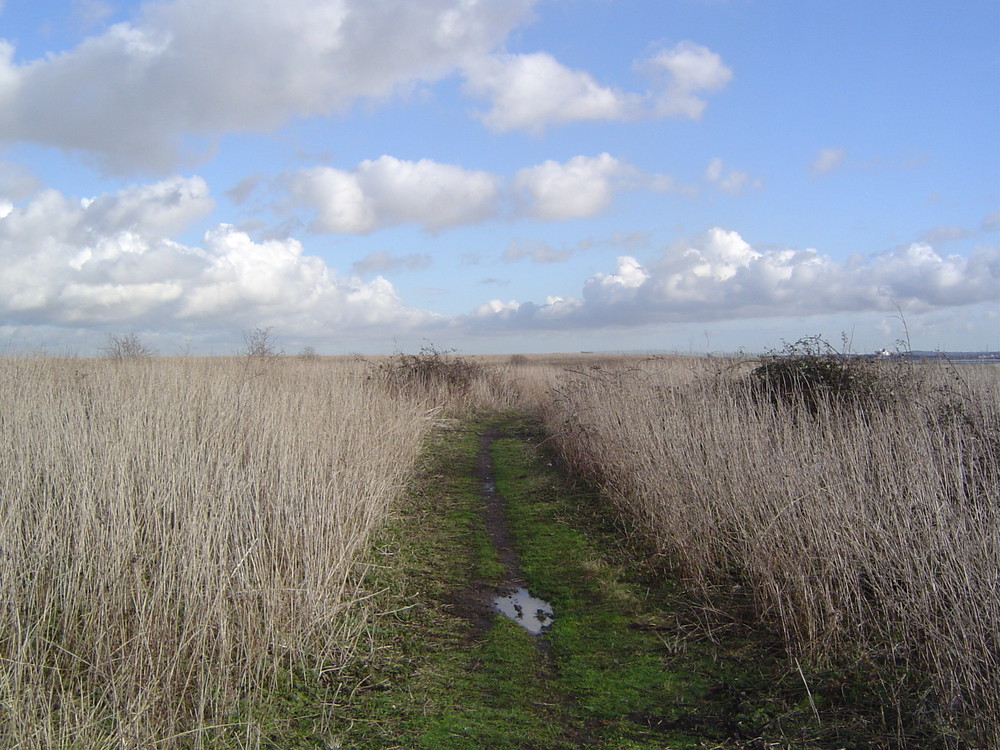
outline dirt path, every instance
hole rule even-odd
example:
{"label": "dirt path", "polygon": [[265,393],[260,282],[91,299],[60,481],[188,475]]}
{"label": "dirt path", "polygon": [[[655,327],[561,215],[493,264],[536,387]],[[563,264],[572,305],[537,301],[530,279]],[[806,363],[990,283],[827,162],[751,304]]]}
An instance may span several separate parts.
{"label": "dirt path", "polygon": [[[373,651],[360,685],[339,708],[340,723],[325,746],[344,748],[708,748],[823,747],[808,727],[812,716],[806,692],[746,623],[693,606],[657,568],[645,564],[599,498],[568,480],[540,450],[539,428],[527,418],[508,415],[490,421],[453,425],[429,447],[424,478],[414,487],[406,512],[377,550],[372,584],[389,590],[389,614],[373,621]],[[523,586],[552,606],[552,617],[538,635],[496,612],[495,598]]]}

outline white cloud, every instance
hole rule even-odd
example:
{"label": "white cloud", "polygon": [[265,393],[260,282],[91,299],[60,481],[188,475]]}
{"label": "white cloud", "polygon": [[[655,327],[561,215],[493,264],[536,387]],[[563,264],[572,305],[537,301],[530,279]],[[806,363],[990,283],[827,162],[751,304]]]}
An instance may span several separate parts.
{"label": "white cloud", "polygon": [[517,55],[499,55],[478,60],[466,69],[469,93],[492,101],[492,109],[481,117],[491,130],[502,132],[521,129],[539,133],[548,125],[583,120],[615,120],[630,119],[638,113],[642,97],[632,94],[626,94],[597,84],[589,74],[567,68],[546,53]]}
{"label": "white cloud", "polygon": [[322,166],[300,171],[287,178],[293,195],[299,204],[316,210],[315,230],[329,232],[366,233],[379,228],[405,223],[416,223],[431,231],[492,218],[496,213],[499,194],[498,178],[484,171],[472,171],[427,160],[411,162],[384,155],[376,160],[364,160],[352,172]]}
{"label": "white cloud", "polygon": [[599,273],[587,281],[584,292],[585,299],[600,298],[604,304],[613,304],[617,301],[629,298],[649,280],[650,275],[636,259],[630,256],[622,256],[617,259],[616,273],[610,274]]}
{"label": "white cloud", "polygon": [[831,172],[839,168],[843,163],[846,158],[847,154],[846,150],[842,148],[823,148],[814,159],[811,165],[811,170],[817,174],[823,174]]}
{"label": "white cloud", "polygon": [[280,180],[291,193],[291,200],[277,202],[280,210],[303,208],[316,214],[309,228],[321,232],[364,234],[387,227],[412,223],[432,232],[459,225],[477,223],[505,216],[526,216],[549,221],[577,219],[595,215],[607,209],[620,191],[641,189],[676,192],[691,195],[692,189],[677,184],[669,175],[645,174],[631,165],[605,153],[594,157],[579,155],[562,163],[550,160],[518,171],[506,184],[499,175],[426,160],[411,162],[385,155],[373,161],[365,160],[351,171],[319,166],[286,175]]}
{"label": "white cloud", "polygon": [[511,190],[522,202],[530,215],[543,220],[563,220],[586,217],[599,213],[609,206],[616,192],[637,184],[640,174],[636,168],[604,153],[596,157],[576,156],[564,163],[549,160],[539,165],[518,170],[511,183]]}
{"label": "white cloud", "polygon": [[125,229],[146,237],[165,237],[181,231],[193,221],[211,212],[216,205],[209,193],[209,187],[201,177],[184,178],[175,177],[150,185],[141,185],[128,188],[114,195],[103,195],[87,202],[86,211],[89,229],[98,233],[112,233]]}
{"label": "white cloud", "polygon": [[535,0],[511,0],[502,3],[471,0],[386,0],[376,3],[359,0],[217,0],[168,0],[144,4],[135,22],[117,24],[68,51],[22,64],[14,62],[14,47],[0,40],[0,139],[38,143],[96,154],[109,171],[172,170],[180,159],[200,156],[184,149],[183,135],[213,136],[226,132],[258,132],[270,130],[297,116],[323,115],[360,99],[385,97],[414,82],[436,80],[494,49],[513,28],[527,19]]}
{"label": "white cloud", "polygon": [[287,331],[316,333],[316,328],[346,324],[358,326],[404,324],[426,319],[426,315],[404,308],[391,284],[381,276],[367,283],[353,277],[340,277],[319,258],[304,255],[302,245],[296,240],[272,241],[257,244],[247,235],[228,225],[222,225],[206,235],[204,251],[207,257],[207,265],[198,276],[189,279],[190,285],[177,314],[178,319],[210,320],[214,325],[263,317]]}
{"label": "white cloud", "polygon": [[175,178],[152,185],[139,186],[85,200],[74,200],[48,189],[21,206],[12,206],[0,219],[0,314],[10,325],[94,325],[117,322],[167,329],[194,326],[199,330],[236,330],[253,323],[267,322],[290,332],[303,331],[314,333],[334,325],[392,325],[403,329],[434,317],[404,306],[390,283],[381,277],[368,282],[340,276],[319,258],[306,255],[300,242],[292,239],[255,242],[245,233],[224,224],[207,233],[202,246],[188,247],[166,238],[212,204],[200,178]]}
{"label": "white cloud", "polygon": [[514,313],[519,309],[520,305],[515,301],[502,302],[501,300],[493,299],[479,306],[472,311],[471,315],[475,318],[492,318],[498,316],[502,317],[509,313]]}
{"label": "white cloud", "polygon": [[921,312],[1000,301],[1000,247],[980,247],[968,256],[942,256],[926,243],[916,243],[865,258],[857,256],[840,263],[811,249],[756,250],[736,232],[714,228],[693,243],[684,243],[665,249],[660,257],[645,265],[632,256],[621,256],[613,273],[598,273],[584,283],[582,299],[569,299],[538,305],[533,303],[507,304],[491,320],[483,309],[478,312],[473,326],[497,326],[511,328],[598,328],[603,326],[820,315],[842,313],[858,314],[894,310],[897,303],[905,312]]}
{"label": "white cloud", "polygon": [[733,76],[731,69],[726,66],[718,54],[701,45],[688,41],[684,41],[669,49],[662,50],[648,59],[637,63],[636,67],[660,83],[654,97],[653,109],[657,117],[685,117],[693,119],[700,118],[707,104],[701,96],[704,92],[720,91],[729,83]]}
{"label": "white cloud", "polygon": [[587,72],[568,68],[546,53],[496,55],[476,59],[465,67],[468,94],[491,101],[492,108],[482,115],[483,122],[494,131],[524,130],[538,134],[548,126],[587,120],[629,121],[644,117],[673,117],[700,118],[707,104],[702,97],[703,93],[721,90],[732,79],[732,73],[718,54],[691,42],[681,42],[672,48],[663,50],[647,59],[636,62],[634,68],[650,78],[652,87],[643,93],[624,92],[598,83]]}

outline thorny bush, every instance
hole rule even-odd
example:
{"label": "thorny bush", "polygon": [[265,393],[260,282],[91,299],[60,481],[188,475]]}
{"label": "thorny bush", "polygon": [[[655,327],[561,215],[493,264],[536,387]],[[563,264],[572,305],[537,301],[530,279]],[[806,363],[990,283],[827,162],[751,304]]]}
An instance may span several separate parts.
{"label": "thorny bush", "polygon": [[913,388],[916,384],[912,368],[895,367],[891,364],[845,351],[839,351],[820,336],[809,336],[792,343],[786,343],[781,350],[768,352],[750,375],[751,394],[755,397],[802,408],[814,416],[822,404],[828,403],[839,406],[860,406],[865,413],[890,407],[897,402],[903,391]]}

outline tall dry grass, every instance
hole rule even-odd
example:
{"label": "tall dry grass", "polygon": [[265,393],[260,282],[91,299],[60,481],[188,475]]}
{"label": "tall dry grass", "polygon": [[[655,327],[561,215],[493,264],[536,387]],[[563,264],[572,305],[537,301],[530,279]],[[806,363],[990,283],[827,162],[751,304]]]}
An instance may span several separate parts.
{"label": "tall dry grass", "polygon": [[360,559],[413,464],[428,423],[425,404],[390,395],[364,363],[243,358],[205,360],[185,359],[86,360],[0,359],[0,746],[30,748],[159,748],[201,746],[221,724],[246,747],[256,746],[255,705],[289,674],[318,675],[343,668],[354,656],[365,617]]}
{"label": "tall dry grass", "polygon": [[821,400],[810,410],[792,400],[763,398],[744,364],[679,359],[639,362],[616,368],[576,368],[565,377],[546,409],[546,421],[563,455],[576,470],[597,479],[636,521],[649,543],[670,560],[696,590],[740,584],[752,593],[758,614],[781,630],[792,653],[817,665],[836,666],[877,684],[885,726],[903,744],[917,736],[935,746],[1000,745],[1000,368],[982,366],[959,369],[927,365],[885,374],[896,390],[879,405],[857,400]]}

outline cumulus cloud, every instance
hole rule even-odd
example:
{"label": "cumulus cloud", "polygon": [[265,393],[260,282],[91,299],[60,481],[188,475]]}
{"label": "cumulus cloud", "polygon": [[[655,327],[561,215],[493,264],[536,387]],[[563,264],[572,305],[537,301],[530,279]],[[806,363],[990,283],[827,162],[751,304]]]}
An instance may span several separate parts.
{"label": "cumulus cloud", "polygon": [[823,148],[814,159],[811,165],[812,172],[819,174],[823,174],[831,172],[839,168],[846,158],[847,154],[846,150],[842,148]]}
{"label": "cumulus cloud", "polygon": [[327,167],[318,167],[297,172],[286,179],[296,202],[317,211],[313,229],[326,232],[367,233],[379,228],[410,222],[419,224],[431,232],[451,226],[481,221],[496,215],[499,192],[498,178],[484,171],[473,171],[424,159],[416,162],[405,161],[384,155],[378,159],[362,161],[354,170],[348,171]]}
{"label": "cumulus cloud", "polygon": [[588,73],[567,68],[546,52],[517,55],[500,55],[481,59],[466,69],[468,91],[473,95],[489,99],[493,108],[482,116],[484,123],[493,130],[502,132],[521,129],[539,133],[548,125],[583,120],[614,120],[629,119],[638,113],[642,97],[634,94],[627,94],[597,84]]}
{"label": "cumulus cloud", "polygon": [[646,264],[631,256],[620,256],[613,272],[596,274],[584,283],[581,298],[563,298],[543,304],[506,302],[491,313],[489,306],[478,309],[470,318],[470,325],[515,328],[568,328],[674,322],[710,321],[759,317],[815,315],[893,310],[897,303],[905,311],[922,311],[1000,301],[1000,248],[980,247],[967,256],[942,256],[926,243],[916,243],[867,257],[855,256],[841,263],[812,249],[756,250],[735,231],[714,228],[696,241],[667,248],[660,257]]}
{"label": "cumulus cloud", "polygon": [[706,47],[689,41],[684,41],[671,48],[662,50],[648,59],[636,64],[637,69],[645,73],[659,83],[659,89],[654,95],[654,113],[661,117],[685,117],[693,119],[699,119],[708,105],[701,96],[704,92],[720,91],[732,80],[732,72],[719,55]]}
{"label": "cumulus cloud", "polygon": [[[316,214],[309,227],[316,232],[364,234],[383,228],[403,224],[416,224],[431,232],[503,217],[530,217],[551,222],[589,217],[608,209],[617,193],[627,190],[643,189],[690,194],[690,189],[679,185],[670,176],[643,173],[632,165],[604,153],[597,156],[576,156],[565,162],[548,161],[519,170],[506,183],[499,175],[426,160],[412,162],[385,155],[378,159],[364,161],[349,171],[326,166],[300,170],[279,179],[291,195],[290,200],[278,203],[283,210],[300,208]],[[244,196],[258,184],[253,180],[247,185],[234,187],[235,197]]]}
{"label": "cumulus cloud", "polygon": [[504,302],[498,299],[494,299],[483,304],[474,309],[470,315],[474,318],[492,318],[498,316],[503,317],[509,314],[517,312],[521,305],[515,301]]}
{"label": "cumulus cloud", "polygon": [[103,195],[83,202],[86,212],[86,225],[90,231],[100,235],[113,234],[124,229],[145,237],[166,237],[182,230],[194,220],[208,214],[215,206],[207,185],[201,177],[184,178],[176,177],[155,184],[133,186],[113,195]]}
{"label": "cumulus cloud", "polygon": [[465,67],[466,89],[471,95],[488,100],[492,107],[480,116],[488,128],[500,132],[523,130],[538,134],[548,126],[586,120],[630,121],[643,117],[671,117],[700,118],[707,104],[703,97],[705,93],[721,90],[732,79],[732,73],[719,56],[704,46],[685,41],[634,64],[634,68],[650,79],[650,88],[643,93],[625,92],[598,83],[585,71],[569,69],[548,53],[504,54],[476,58]]}
{"label": "cumulus cloud", "polygon": [[394,324],[403,327],[430,319],[430,315],[404,307],[390,283],[379,276],[371,282],[340,276],[320,259],[306,255],[300,242],[292,239],[257,242],[230,225],[221,225],[207,233],[201,246],[186,246],[165,237],[205,212],[212,203],[200,178],[175,178],[152,185],[138,186],[118,193],[82,200],[68,198],[53,190],[42,191],[23,204],[0,211],[0,259],[5,271],[0,277],[0,315],[12,325],[90,325],[128,320],[130,325],[146,323],[160,327],[237,328],[266,319],[291,332],[344,324],[358,326]]}
{"label": "cumulus cloud", "polygon": [[273,129],[293,117],[327,114],[362,98],[383,98],[414,82],[438,80],[474,59],[490,53],[513,28],[527,19],[535,0],[512,0],[502,3],[473,0],[386,0],[376,3],[359,0],[217,0],[163,0],[143,4],[135,21],[116,24],[67,51],[24,63],[16,62],[12,43],[0,40],[0,140],[32,142],[95,154],[108,171],[172,170],[180,159],[198,157],[184,147],[184,135],[213,136],[225,132],[259,132]]}
{"label": "cumulus cloud", "polygon": [[511,188],[531,216],[544,220],[563,220],[590,216],[605,210],[610,204],[616,192],[633,186],[641,174],[636,168],[603,152],[598,157],[576,156],[564,163],[549,160],[539,165],[518,170],[512,181]]}

